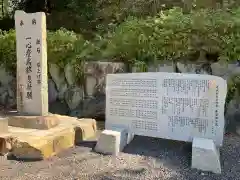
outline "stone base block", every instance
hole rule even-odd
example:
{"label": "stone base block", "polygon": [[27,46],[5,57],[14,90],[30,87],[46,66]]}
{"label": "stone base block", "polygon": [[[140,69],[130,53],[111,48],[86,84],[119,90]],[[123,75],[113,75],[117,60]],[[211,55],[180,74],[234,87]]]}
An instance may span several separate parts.
{"label": "stone base block", "polygon": [[132,136],[129,136],[128,132],[126,130],[122,129],[115,129],[113,130],[105,130],[101,133],[96,145],[95,150],[97,152],[99,152],[105,154],[118,155],[131,140]]}
{"label": "stone base block", "polygon": [[193,139],[192,152],[192,168],[195,168],[203,171],[207,171],[219,174],[221,173],[220,157],[219,152],[214,143],[213,140],[200,138],[195,138]]}
{"label": "stone base block", "polygon": [[9,119],[8,122],[9,126],[11,126],[23,128],[37,129],[44,130],[49,129],[55,127],[59,124],[59,120],[56,115],[40,116],[26,116],[10,115],[8,119]]}
{"label": "stone base block", "polygon": [[0,153],[5,154],[9,152],[17,158],[22,159],[44,159],[52,156],[58,153],[75,145],[76,142],[80,142],[96,135],[97,127],[95,119],[79,119],[66,116],[56,115],[51,115],[59,120],[59,124],[56,126],[46,130],[41,129],[25,128],[10,126],[8,127],[9,131],[8,134],[0,134]]}
{"label": "stone base block", "polygon": [[84,141],[95,136],[97,131],[97,127],[96,120],[92,119],[85,119],[87,118],[78,119],[74,117],[65,116],[57,115],[58,118],[61,122],[62,123],[66,125],[66,126],[70,125],[74,127],[75,131],[75,142],[76,144],[82,141]]}
{"label": "stone base block", "polygon": [[237,126],[236,128],[236,132],[240,137],[240,126]]}
{"label": "stone base block", "polygon": [[0,134],[4,134],[8,132],[8,118],[6,117],[0,117]]}
{"label": "stone base block", "polygon": [[12,127],[11,129],[11,133],[15,140],[12,144],[11,150],[11,154],[15,157],[19,159],[34,159],[39,160],[43,159],[48,158],[64,150],[74,146],[75,138],[75,132],[73,128],[66,127],[62,126],[58,126],[49,130],[31,130],[19,128],[16,128]]}

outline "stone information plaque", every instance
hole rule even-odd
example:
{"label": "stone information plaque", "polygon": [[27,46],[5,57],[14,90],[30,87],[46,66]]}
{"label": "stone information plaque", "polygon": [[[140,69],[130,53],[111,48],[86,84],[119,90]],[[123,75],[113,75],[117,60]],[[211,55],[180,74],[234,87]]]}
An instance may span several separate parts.
{"label": "stone information plaque", "polygon": [[44,13],[40,12],[36,13],[28,14],[23,11],[15,11],[15,22],[17,45],[17,106],[18,112],[23,113],[34,115],[48,115],[48,101],[47,68],[47,62],[46,29],[46,17]]}
{"label": "stone information plaque", "polygon": [[127,128],[129,132],[140,135],[192,142],[193,137],[197,137],[213,139],[216,145],[222,146],[224,130],[224,108],[227,91],[227,86],[226,81],[219,77],[208,75],[191,74],[169,73],[141,73],[119,74],[108,74],[106,86],[106,129],[123,128]]}

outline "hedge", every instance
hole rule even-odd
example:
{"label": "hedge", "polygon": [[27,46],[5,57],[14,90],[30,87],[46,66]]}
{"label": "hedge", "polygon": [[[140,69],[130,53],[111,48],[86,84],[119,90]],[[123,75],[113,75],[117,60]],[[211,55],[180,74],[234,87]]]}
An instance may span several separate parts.
{"label": "hedge", "polygon": [[[185,15],[179,7],[172,9],[160,12],[157,16],[144,18],[129,17],[125,21],[103,36],[96,35],[96,38],[90,41],[84,39],[83,36],[64,29],[60,29],[56,31],[49,31],[47,36],[48,54],[48,61],[56,63],[62,67],[67,63],[79,64],[80,61],[95,60],[99,60],[122,61],[129,64],[136,63],[146,63],[160,61],[174,61],[183,58],[190,57],[191,54],[195,54],[203,51],[209,54],[217,54],[218,59],[226,62],[240,59],[240,8],[234,9],[230,11],[226,10],[197,10]],[[0,32],[0,61],[9,69],[14,70],[16,65],[15,30]]]}

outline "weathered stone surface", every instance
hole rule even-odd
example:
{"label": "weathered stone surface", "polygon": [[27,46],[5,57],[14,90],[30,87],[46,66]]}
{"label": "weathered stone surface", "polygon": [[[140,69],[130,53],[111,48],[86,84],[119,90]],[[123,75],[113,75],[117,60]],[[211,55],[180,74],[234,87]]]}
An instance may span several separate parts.
{"label": "weathered stone surface", "polygon": [[48,114],[48,93],[47,60],[46,30],[46,17],[45,13],[41,12],[33,13],[28,14],[23,11],[15,11],[15,21],[17,45],[17,106],[18,112],[27,113],[33,115],[39,115],[43,116]]}
{"label": "weathered stone surface", "polygon": [[48,97],[49,103],[55,102],[58,96],[58,91],[56,89],[55,84],[53,80],[49,79],[48,82],[48,95],[49,99]]}
{"label": "weathered stone surface", "polygon": [[0,95],[0,104],[3,105],[7,105],[8,99],[8,93],[9,92],[5,91]]}
{"label": "weathered stone surface", "polygon": [[86,62],[85,65],[85,74],[92,75],[94,77],[101,77],[107,74],[112,73],[116,73],[125,72],[125,67],[124,63],[109,62],[93,61],[91,62]]}
{"label": "weathered stone surface", "polygon": [[66,126],[73,126],[73,127],[75,131],[75,143],[78,143],[84,140],[86,140],[90,138],[95,136],[96,135],[97,127],[96,121],[93,119],[89,119],[85,118],[81,119],[78,119],[74,117],[64,116],[58,115],[56,116],[60,119],[61,123],[62,124]]}
{"label": "weathered stone surface", "polygon": [[6,117],[0,117],[0,134],[4,134],[8,132],[8,118]]}
{"label": "weathered stone surface", "polygon": [[97,84],[97,78],[96,78],[92,76],[87,76],[85,82],[85,87],[86,95],[90,97],[91,97],[93,96],[95,92],[95,88]]}
{"label": "weathered stone surface", "polygon": [[175,72],[175,68],[176,68],[174,63],[170,62],[169,63],[165,62],[163,62],[161,63],[156,65],[152,64],[153,65],[148,65],[148,72],[171,72],[169,73]]}
{"label": "weathered stone surface", "polygon": [[100,135],[100,136],[95,147],[95,151],[100,153],[114,155],[118,155],[121,150],[120,149],[121,136],[121,132],[117,131],[108,130],[104,130]]}
{"label": "weathered stone surface", "polygon": [[0,104],[4,106],[5,107],[12,107],[16,105],[16,92],[14,86],[13,88],[11,84],[9,84],[5,86],[1,86],[0,89]]}
{"label": "weathered stone surface", "polygon": [[55,127],[59,124],[59,120],[56,116],[52,115],[46,116],[17,116],[11,115],[13,116],[8,116],[8,122],[9,126],[25,128],[36,129],[42,129],[40,130],[49,129]]}
{"label": "weathered stone surface", "polygon": [[8,132],[8,118],[6,117],[0,117],[0,134],[4,134]]}
{"label": "weathered stone surface", "polygon": [[65,75],[65,79],[66,77],[67,82],[70,86],[74,85],[76,81],[76,77],[74,73],[74,69],[72,65],[71,64],[67,64],[64,69]]}
{"label": "weathered stone surface", "polygon": [[192,168],[195,168],[203,171],[207,171],[220,174],[221,172],[220,158],[219,151],[216,147],[213,141],[214,140],[199,138],[195,138],[193,139],[192,152]]}
{"label": "weathered stone surface", "polygon": [[16,109],[17,107],[16,108],[17,102],[16,96],[17,94],[16,89],[17,85],[15,79],[9,84],[8,88],[7,86],[8,91],[8,95],[7,104],[4,104],[7,106],[5,107],[12,108]]}
{"label": "weathered stone surface", "polygon": [[64,101],[62,101],[58,100],[50,104],[49,105],[49,112],[53,113],[54,114],[68,115],[70,111],[68,106],[66,102]]}
{"label": "weathered stone surface", "polygon": [[68,89],[65,93],[65,100],[68,105],[69,109],[72,110],[76,108],[80,103],[83,100],[84,96],[84,92],[82,88],[78,87],[74,86],[76,87],[72,87]]}
{"label": "weathered stone surface", "polygon": [[1,134],[0,132],[0,155],[4,155],[10,152],[10,151],[12,147],[13,142],[14,144],[14,138],[11,137],[10,134],[6,133],[7,134]]}
{"label": "weathered stone surface", "polygon": [[75,136],[75,132],[73,128],[69,126],[57,126],[57,127],[47,130],[27,130],[19,128],[11,128],[11,135],[17,139],[12,145],[11,152],[11,154],[20,159],[44,159],[52,156],[60,152],[73,146],[74,146]]}
{"label": "weathered stone surface", "polygon": [[55,82],[58,92],[59,91],[61,86],[66,83],[65,81],[65,77],[63,72],[59,66],[55,64],[49,63],[49,72],[53,81]]}
{"label": "weathered stone surface", "polygon": [[240,66],[236,63],[228,64],[224,62],[223,63],[221,62],[215,62],[217,63],[212,63],[211,66],[212,70],[212,74],[218,76],[222,77],[222,78],[227,80],[229,77],[235,74],[240,74]]}
{"label": "weathered stone surface", "polygon": [[0,81],[2,86],[6,86],[10,83],[12,83],[10,82],[14,79],[12,75],[10,75],[10,73],[5,70],[4,66],[1,66],[0,69]]}
{"label": "weathered stone surface", "polygon": [[211,64],[212,72],[213,75],[219,76],[225,79],[227,78],[228,74],[228,67],[227,63],[216,62]]}
{"label": "weathered stone surface", "polygon": [[105,94],[98,94],[94,97],[83,100],[83,104],[81,109],[75,109],[81,112],[82,113],[78,113],[81,114],[83,118],[84,117],[96,118],[103,119],[105,118],[105,114],[106,98]]}
{"label": "weathered stone surface", "polygon": [[235,93],[235,94],[230,102],[227,104],[225,112],[225,121],[226,131],[230,132],[234,132],[236,131],[236,127],[239,123],[240,125],[240,99],[238,93]]}
{"label": "weathered stone surface", "polygon": [[202,63],[196,64],[187,62],[185,63],[177,62],[177,64],[176,64],[178,69],[181,73],[198,74],[212,74],[212,70],[211,69],[210,64],[206,63]]}
{"label": "weathered stone surface", "polygon": [[170,63],[166,64],[165,63],[163,64],[159,64],[158,68],[158,72],[171,72],[169,73],[175,72],[175,67],[174,63]]}
{"label": "weathered stone surface", "polygon": [[240,137],[240,126],[239,124],[236,128],[236,132]]}
{"label": "weathered stone surface", "polygon": [[63,70],[61,70],[61,69],[58,65],[50,63],[49,66],[49,72],[51,76],[51,77],[55,84],[58,92],[58,99],[62,100],[64,99],[64,95],[68,88],[68,85],[65,78],[65,74]]}
{"label": "weathered stone surface", "polygon": [[64,100],[66,91],[68,90],[68,86],[67,83],[64,83],[60,85],[58,95],[58,99],[60,100]]}
{"label": "weathered stone surface", "polygon": [[0,134],[0,153],[5,154],[3,153],[11,152],[11,154],[20,159],[44,159],[56,154],[63,150],[74,146],[74,144],[90,138],[95,137],[97,128],[96,121],[93,119],[79,119],[71,117],[58,115],[56,114],[50,116],[54,116],[59,119],[59,125],[48,130],[28,129],[16,127],[9,126],[9,134]]}
{"label": "weathered stone surface", "polygon": [[86,140],[95,136],[96,134],[97,128],[96,121],[91,119],[80,119],[77,121],[81,121],[77,123],[76,122],[75,131],[75,143],[77,144],[81,142],[82,141]]}
{"label": "weathered stone surface", "polygon": [[105,80],[106,74],[113,73],[119,73],[126,72],[126,67],[123,63],[109,62],[91,61],[93,62],[87,62],[85,65],[85,70],[84,70],[86,77],[85,86],[85,90],[86,96],[94,96],[94,94],[100,91],[103,92],[105,92]]}

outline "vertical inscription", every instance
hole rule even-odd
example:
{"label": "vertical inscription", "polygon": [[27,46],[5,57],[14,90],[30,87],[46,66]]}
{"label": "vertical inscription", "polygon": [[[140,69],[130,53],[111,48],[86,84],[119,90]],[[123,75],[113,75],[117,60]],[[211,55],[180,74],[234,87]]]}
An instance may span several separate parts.
{"label": "vertical inscription", "polygon": [[158,131],[158,126],[156,122],[158,119],[158,104],[157,97],[158,99],[157,88],[157,80],[149,78],[143,79],[135,79],[119,78],[111,81],[111,86],[114,86],[109,93],[111,97],[109,100],[111,106],[109,110],[109,115],[116,117],[131,118],[136,119],[132,121],[131,128],[136,129],[143,131]]}
{"label": "vertical inscription", "polygon": [[32,48],[31,39],[33,38],[29,37],[24,38],[26,39],[26,67],[27,81],[27,85],[26,90],[27,88],[26,94],[26,98],[29,99],[33,99],[32,84],[32,75],[31,77],[32,69]]}
{"label": "vertical inscription", "polygon": [[[37,73],[36,71],[37,75],[36,73],[37,79],[37,84],[41,84],[41,64],[39,60],[37,63]],[[42,40],[38,39],[36,41],[36,50],[39,55],[41,51],[40,46],[41,48],[41,41]]]}
{"label": "vertical inscription", "polygon": [[216,103],[215,118],[215,126],[218,127],[219,125],[219,121],[218,123],[219,118],[219,114],[218,110],[219,104],[219,86],[216,86]]}
{"label": "vertical inscription", "polygon": [[162,99],[162,115],[166,115],[168,118],[168,127],[170,131],[174,132],[176,128],[187,128],[189,125],[192,128],[197,129],[197,132],[201,134],[207,134],[207,129],[208,123],[207,123],[209,116],[209,111],[210,103],[208,98],[203,96],[203,93],[207,93],[210,85],[210,81],[206,80],[188,79],[163,79],[163,89],[166,89],[164,95]]}

